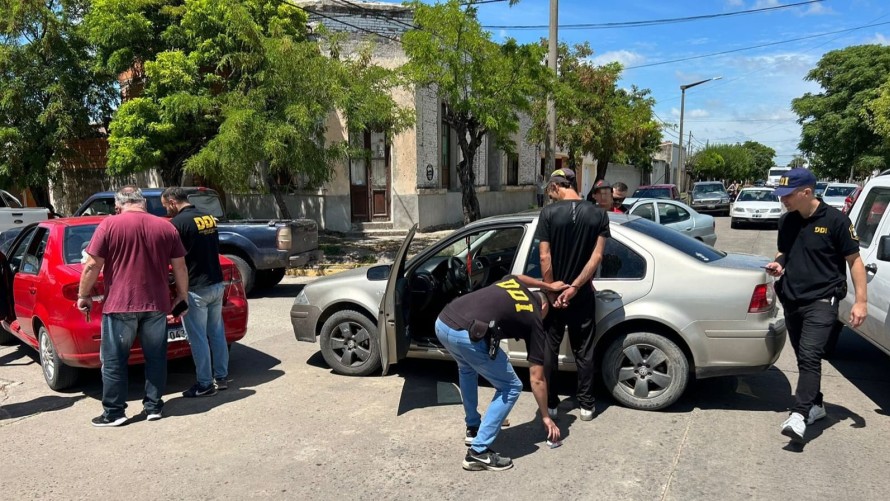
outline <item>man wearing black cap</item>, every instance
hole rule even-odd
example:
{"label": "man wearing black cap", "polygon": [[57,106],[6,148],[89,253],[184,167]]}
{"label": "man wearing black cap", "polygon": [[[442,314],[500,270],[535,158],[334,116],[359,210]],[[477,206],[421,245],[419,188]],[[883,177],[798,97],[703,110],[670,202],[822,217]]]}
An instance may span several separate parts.
{"label": "man wearing black cap", "polygon": [[613,212],[622,213],[623,211],[614,204],[612,185],[604,179],[597,181],[589,193],[587,199],[595,203],[600,208],[607,212]]}
{"label": "man wearing black cap", "polygon": [[802,442],[807,425],[826,417],[820,385],[822,360],[827,342],[837,319],[839,299],[846,296],[846,265],[850,267],[855,293],[855,303],[851,311],[850,322],[853,326],[861,325],[867,313],[866,273],[859,252],[859,239],[849,219],[839,211],[829,206],[814,196],[816,178],[808,169],[796,168],[789,171],[781,178],[775,191],[788,212],[779,219],[778,252],[775,260],[766,266],[767,272],[774,277],[782,277],[775,284],[777,294],[783,305],[788,335],[797,358],[799,372],[794,405],[789,416],[782,425],[781,433],[796,442]]}
{"label": "man wearing black cap", "polygon": [[553,378],[558,359],[559,349],[567,327],[578,374],[578,398],[581,409],[581,419],[585,421],[593,420],[595,404],[593,392],[594,366],[595,300],[592,279],[602,259],[606,238],[610,236],[608,216],[603,210],[582,199],[576,190],[574,172],[569,169],[558,169],[551,174],[547,195],[555,201],[541,211],[536,233],[539,244],[541,270],[544,281],[550,283],[559,281],[569,285],[554,302],[554,309],[545,322],[547,345],[544,360],[545,377],[548,384],[548,412],[552,418],[557,414],[558,397],[554,391]]}

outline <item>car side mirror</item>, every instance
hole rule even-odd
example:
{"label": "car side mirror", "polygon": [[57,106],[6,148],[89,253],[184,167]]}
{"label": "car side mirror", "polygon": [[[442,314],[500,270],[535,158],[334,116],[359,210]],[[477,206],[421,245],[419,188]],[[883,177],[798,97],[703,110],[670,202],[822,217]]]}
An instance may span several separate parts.
{"label": "car side mirror", "polygon": [[886,236],[883,236],[879,239],[877,255],[877,259],[881,261],[890,261],[890,235]]}

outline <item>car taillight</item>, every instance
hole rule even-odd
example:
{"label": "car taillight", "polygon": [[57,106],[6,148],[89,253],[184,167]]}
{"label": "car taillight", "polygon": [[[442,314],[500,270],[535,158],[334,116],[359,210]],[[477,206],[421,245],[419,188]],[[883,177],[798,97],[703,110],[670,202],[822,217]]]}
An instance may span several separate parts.
{"label": "car taillight", "polygon": [[[74,283],[68,284],[62,287],[62,294],[65,299],[73,301],[78,301],[79,282]],[[104,284],[100,279],[94,286],[92,290],[92,296],[94,301],[100,301],[104,300]]]}
{"label": "car taillight", "polygon": [[235,265],[231,264],[223,266],[223,280],[226,285],[223,297],[223,303],[225,303],[232,297],[246,298],[246,294],[244,290],[240,273]]}
{"label": "car taillight", "polygon": [[278,229],[277,236],[277,246],[278,250],[290,250],[292,245],[292,234],[290,226],[285,226]]}
{"label": "car taillight", "polygon": [[769,311],[772,307],[774,299],[774,292],[772,288],[769,284],[761,284],[756,286],[752,295],[749,305],[748,313],[761,313]]}

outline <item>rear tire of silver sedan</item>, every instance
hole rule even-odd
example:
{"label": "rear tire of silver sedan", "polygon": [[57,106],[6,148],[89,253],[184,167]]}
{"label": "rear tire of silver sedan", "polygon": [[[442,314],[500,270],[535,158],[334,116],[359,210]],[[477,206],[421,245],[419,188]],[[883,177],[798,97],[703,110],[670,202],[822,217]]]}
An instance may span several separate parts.
{"label": "rear tire of silver sedan", "polygon": [[377,326],[363,314],[353,310],[343,310],[332,315],[323,325],[320,336],[320,342],[322,354],[326,362],[334,372],[344,375],[355,376],[367,376],[380,369],[380,348],[376,333]]}
{"label": "rear tire of silver sedan", "polygon": [[66,365],[61,361],[46,328],[40,324],[38,332],[38,345],[40,364],[45,380],[50,388],[57,391],[69,388],[76,382],[78,374],[78,369]]}
{"label": "rear tire of silver sedan", "polygon": [[676,402],[686,389],[689,379],[689,363],[685,354],[674,342],[659,334],[646,332],[623,334],[615,339],[604,355],[602,367],[603,381],[615,399],[627,407],[640,410],[657,410],[665,408]]}

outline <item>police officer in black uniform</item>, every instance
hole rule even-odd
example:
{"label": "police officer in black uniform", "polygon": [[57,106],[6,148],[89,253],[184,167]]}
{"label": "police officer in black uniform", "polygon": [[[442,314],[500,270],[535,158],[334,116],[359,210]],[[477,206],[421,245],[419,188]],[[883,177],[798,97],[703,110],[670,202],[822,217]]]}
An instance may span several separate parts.
{"label": "police officer in black uniform", "polygon": [[774,277],[781,277],[776,284],[776,291],[783,305],[788,335],[796,354],[799,373],[794,405],[788,418],[782,425],[781,433],[796,442],[802,442],[807,425],[826,416],[820,385],[822,360],[826,346],[838,316],[838,301],[846,295],[846,265],[850,267],[856,297],[849,321],[854,326],[860,325],[867,315],[866,273],[859,252],[858,237],[849,219],[839,211],[829,206],[814,196],[816,178],[808,169],[796,168],[787,172],[779,181],[779,186],[775,191],[788,211],[779,221],[778,242],[778,253],[774,261],[766,266],[767,272]]}
{"label": "police officer in black uniform", "polygon": [[[549,299],[541,292],[532,293],[527,287],[536,287],[555,293],[567,287],[561,283],[548,284],[530,277],[520,275],[506,277],[491,285],[457,298],[445,307],[435,324],[437,337],[458,364],[461,393],[465,412],[466,433],[465,442],[469,447],[462,466],[467,470],[503,470],[513,467],[512,460],[493,451],[489,447],[496,437],[503,423],[519,396],[523,386],[504,352],[497,347],[501,338],[523,339],[526,343],[532,391],[538,404],[548,440],[558,443],[561,433],[547,412],[547,386],[543,373],[544,350],[543,320],[549,309]],[[490,381],[496,392],[483,418],[478,411],[478,375]]]}

